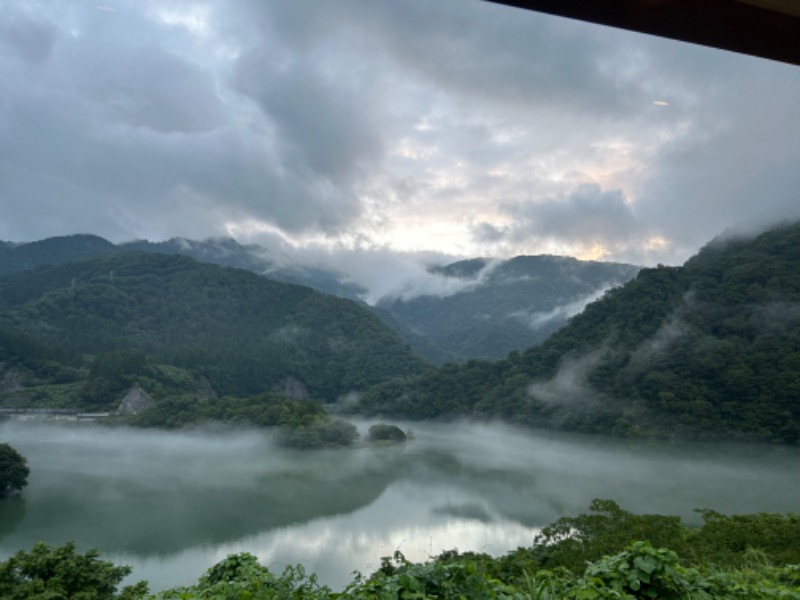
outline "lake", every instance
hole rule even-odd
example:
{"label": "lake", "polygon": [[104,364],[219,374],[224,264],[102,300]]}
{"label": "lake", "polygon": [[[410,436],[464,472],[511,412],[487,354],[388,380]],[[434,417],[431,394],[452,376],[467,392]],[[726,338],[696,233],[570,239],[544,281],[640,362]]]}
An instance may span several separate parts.
{"label": "lake", "polygon": [[[354,569],[368,574],[379,566],[380,558],[399,550],[412,560],[421,560],[449,549],[481,551],[497,555],[531,542],[539,529],[559,517],[585,512],[592,498],[609,498],[631,511],[680,515],[693,523],[699,522],[694,508],[712,508],[721,512],[800,512],[800,449],[765,445],[646,442],[517,429],[500,425],[412,425],[415,440],[401,446],[313,452],[293,451],[276,446],[269,435],[255,431],[213,431],[169,432],[110,428],[88,424],[62,424],[10,420],[0,426],[0,442],[9,443],[27,458],[32,472],[22,495],[0,501],[0,559],[40,541],[58,545],[73,540],[81,550],[97,547],[105,559],[134,567],[130,582],[147,579],[154,590],[195,582],[206,568],[233,552],[249,551],[275,572],[298,561],[336,590],[351,580]],[[369,423],[358,424],[364,433]]]}

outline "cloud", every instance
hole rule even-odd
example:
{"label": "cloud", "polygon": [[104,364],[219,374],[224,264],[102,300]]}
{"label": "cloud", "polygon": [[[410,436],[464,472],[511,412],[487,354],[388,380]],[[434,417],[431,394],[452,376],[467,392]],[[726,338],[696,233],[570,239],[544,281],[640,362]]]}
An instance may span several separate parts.
{"label": "cloud", "polygon": [[[652,337],[641,343],[631,355],[625,369],[629,376],[638,374],[652,367],[674,344],[678,342],[691,331],[691,327],[681,318],[680,314],[676,313],[670,315]],[[691,302],[691,295],[687,295],[685,299],[687,303]]]}
{"label": "cloud", "polygon": [[329,4],[309,17],[307,2],[292,3],[292,7],[281,5],[282,24],[308,43],[342,27],[348,34],[353,31],[404,71],[403,75],[414,78],[422,85],[429,85],[458,97],[460,102],[480,101],[503,102],[522,108],[555,104],[586,108],[599,113],[617,111],[629,114],[637,101],[635,88],[620,94],[620,86],[636,82],[604,67],[602,58],[613,50],[613,36],[580,23],[542,18],[538,15],[488,4],[471,3],[458,6],[452,3],[436,3],[414,0],[406,3],[379,3],[341,2],[334,8]]}
{"label": "cloud", "polygon": [[519,223],[511,231],[512,237],[523,238],[530,235],[560,237],[580,240],[586,243],[601,243],[607,240],[625,240],[638,231],[636,220],[621,190],[603,190],[598,184],[582,184],[563,197],[536,202],[508,204],[501,209]]}
{"label": "cloud", "polygon": [[527,389],[528,395],[535,400],[548,405],[557,406],[574,405],[579,404],[600,409],[603,403],[603,396],[589,385],[588,378],[591,372],[601,361],[606,350],[602,348],[578,357],[563,359],[555,376],[548,380],[531,383]]}
{"label": "cloud", "polygon": [[647,227],[638,221],[622,190],[603,190],[598,184],[584,183],[559,196],[503,203],[498,208],[506,224],[498,226],[488,222],[479,222],[472,226],[471,235],[476,242],[497,247],[507,246],[514,247],[523,246],[533,240],[543,245],[548,244],[562,253],[579,255],[583,258],[607,258],[641,242],[647,233]]}
{"label": "cloud", "polygon": [[352,90],[338,82],[338,73],[327,78],[315,66],[304,61],[292,61],[289,66],[276,65],[271,61],[268,49],[262,48],[243,57],[238,64],[235,79],[237,88],[255,100],[265,116],[274,124],[281,148],[281,154],[288,167],[300,173],[305,171],[330,183],[347,185],[358,179],[361,172],[378,163],[382,149],[377,124],[372,122],[369,94],[358,89]]}
{"label": "cloud", "polygon": [[109,12],[94,4],[4,3],[0,18],[0,237],[24,240],[88,230],[112,239],[227,236],[233,231],[271,231],[294,246],[326,247],[331,259],[347,260],[356,239],[360,248],[466,256],[558,253],[652,264],[681,262],[709,239],[729,226],[763,227],[782,218],[800,218],[797,200],[800,123],[800,70],[794,67],[481,2],[236,1],[117,1]]}
{"label": "cloud", "polygon": [[514,313],[510,316],[520,319],[528,325],[532,330],[536,330],[546,326],[555,321],[562,322],[582,312],[585,307],[590,303],[598,299],[609,289],[619,284],[609,283],[597,289],[586,295],[558,306],[549,311],[539,311],[530,313],[524,312]]}
{"label": "cloud", "polygon": [[471,232],[474,239],[480,243],[495,243],[504,239],[509,233],[509,229],[499,227],[487,222],[484,222],[474,225]]}
{"label": "cloud", "polygon": [[84,98],[90,98],[97,108],[101,108],[105,118],[118,125],[124,124],[136,129],[149,129],[162,133],[200,133],[214,130],[225,122],[223,105],[215,90],[213,81],[202,68],[168,52],[158,45],[146,44],[115,48],[113,52],[98,53],[93,40],[81,40],[70,44],[71,48],[59,61],[67,68],[80,64],[81,68],[75,72],[72,80],[77,92]]}
{"label": "cloud", "polygon": [[429,265],[438,264],[447,264],[454,261],[454,257],[438,253],[428,252],[421,253],[407,252],[398,252],[389,248],[339,248],[332,252],[323,247],[308,246],[290,251],[292,258],[301,264],[313,265],[337,263],[342,270],[345,280],[355,282],[368,292],[361,298],[369,304],[373,305],[384,299],[400,299],[404,300],[423,295],[443,297],[476,287],[482,284],[493,268],[493,263],[483,269],[478,278],[467,280],[433,273],[428,270]]}
{"label": "cloud", "polygon": [[[6,101],[3,106],[3,138],[0,142],[0,192],[7,207],[0,232],[14,239],[34,237],[30,230],[45,231],[47,235],[90,230],[118,240],[136,237],[203,237],[226,234],[228,224],[257,219],[291,231],[338,229],[358,215],[358,201],[350,191],[323,178],[309,177],[308,161],[292,165],[285,149],[262,134],[263,123],[253,129],[248,111],[236,109],[229,94],[219,94],[217,74],[185,56],[185,50],[170,51],[164,26],[145,15],[126,13],[128,29],[90,15],[79,21],[80,35],[65,34],[56,52],[37,74],[19,87],[13,80],[0,83]],[[337,157],[344,151],[332,147],[316,156]],[[322,114],[321,121],[341,122],[341,118]]]}
{"label": "cloud", "polygon": [[4,5],[0,10],[0,47],[8,51],[16,58],[34,65],[44,63],[50,56],[58,37],[57,28],[47,20],[39,19],[25,10],[17,12]]}

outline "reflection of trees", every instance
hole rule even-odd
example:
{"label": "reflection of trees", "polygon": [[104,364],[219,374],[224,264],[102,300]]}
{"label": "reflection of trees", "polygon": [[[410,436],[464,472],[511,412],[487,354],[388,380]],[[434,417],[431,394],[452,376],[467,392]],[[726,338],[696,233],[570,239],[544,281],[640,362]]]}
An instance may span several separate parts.
{"label": "reflection of trees", "polygon": [[[162,507],[157,516],[158,523],[135,531],[121,531],[119,539],[125,544],[126,550],[136,554],[168,553],[199,544],[222,543],[267,530],[306,522],[318,518],[353,512],[375,501],[391,483],[391,473],[370,469],[365,471],[338,477],[333,473],[298,473],[286,472],[269,475],[247,490],[206,489],[199,492],[200,497]],[[158,530],[158,536],[152,536],[152,530]]]}
{"label": "reflection of trees", "polygon": [[26,500],[20,496],[11,496],[3,499],[0,503],[0,541],[13,532],[26,515]]}
{"label": "reflection of trees", "polygon": [[463,504],[438,507],[439,512],[483,520],[500,516],[528,525],[545,523],[550,512],[537,494],[537,484],[534,475],[516,470],[476,464],[445,449],[422,448],[413,443],[386,447],[320,452],[280,452],[274,457],[263,457],[277,461],[274,468],[250,481],[243,476],[225,477],[224,473],[209,469],[208,479],[201,481],[175,473],[174,478],[152,480],[129,473],[127,477],[71,474],[28,496],[26,524],[14,534],[14,550],[29,547],[39,540],[58,545],[73,540],[84,548],[96,547],[105,552],[122,552],[144,557],[171,554],[193,546],[221,544],[277,528],[305,523],[318,518],[347,514],[370,505],[395,482],[404,481],[425,487],[451,486],[465,491]]}
{"label": "reflection of trees", "polygon": [[375,449],[322,452],[297,452],[279,470],[263,475],[251,483],[239,481],[231,485],[213,481],[187,483],[175,478],[174,487],[149,488],[140,481],[111,480],[72,475],[69,482],[62,482],[56,492],[29,497],[27,526],[17,534],[14,544],[24,548],[42,540],[55,545],[74,539],[81,547],[96,547],[105,552],[122,552],[140,556],[171,554],[192,546],[220,544],[268,530],[355,511],[375,501],[395,478],[395,463],[400,454]]}

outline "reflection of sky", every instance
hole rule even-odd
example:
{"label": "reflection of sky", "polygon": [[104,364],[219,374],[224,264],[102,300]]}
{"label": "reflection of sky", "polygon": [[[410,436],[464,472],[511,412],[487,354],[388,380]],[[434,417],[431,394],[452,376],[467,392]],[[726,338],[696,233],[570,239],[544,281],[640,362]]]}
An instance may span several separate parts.
{"label": "reflection of sky", "polygon": [[302,563],[308,571],[316,573],[321,581],[338,591],[351,581],[354,569],[368,575],[380,566],[380,558],[400,550],[409,560],[422,561],[447,549],[472,550],[497,555],[531,543],[538,530],[504,519],[487,522],[451,516],[435,508],[464,505],[477,502],[463,491],[445,486],[432,489],[411,483],[392,485],[376,502],[350,514],[324,518],[261,533],[215,547],[194,547],[156,561],[121,555],[114,556],[115,561],[132,565],[135,569],[131,581],[147,579],[153,590],[193,581],[207,568],[232,553],[246,551],[255,555],[274,572],[281,572],[286,565]]}

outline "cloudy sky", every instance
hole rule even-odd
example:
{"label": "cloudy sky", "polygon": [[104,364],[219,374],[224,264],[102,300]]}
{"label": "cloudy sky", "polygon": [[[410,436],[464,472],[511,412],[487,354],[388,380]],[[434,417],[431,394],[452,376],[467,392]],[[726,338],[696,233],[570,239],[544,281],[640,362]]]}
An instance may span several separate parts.
{"label": "cloudy sky", "polygon": [[648,264],[682,262],[713,236],[729,228],[757,227],[800,214],[800,68],[471,0],[4,0],[0,6],[0,240],[25,241],[78,232],[96,233],[116,242],[142,238],[230,236],[301,256],[353,260],[356,256],[505,256],[546,253]]}

